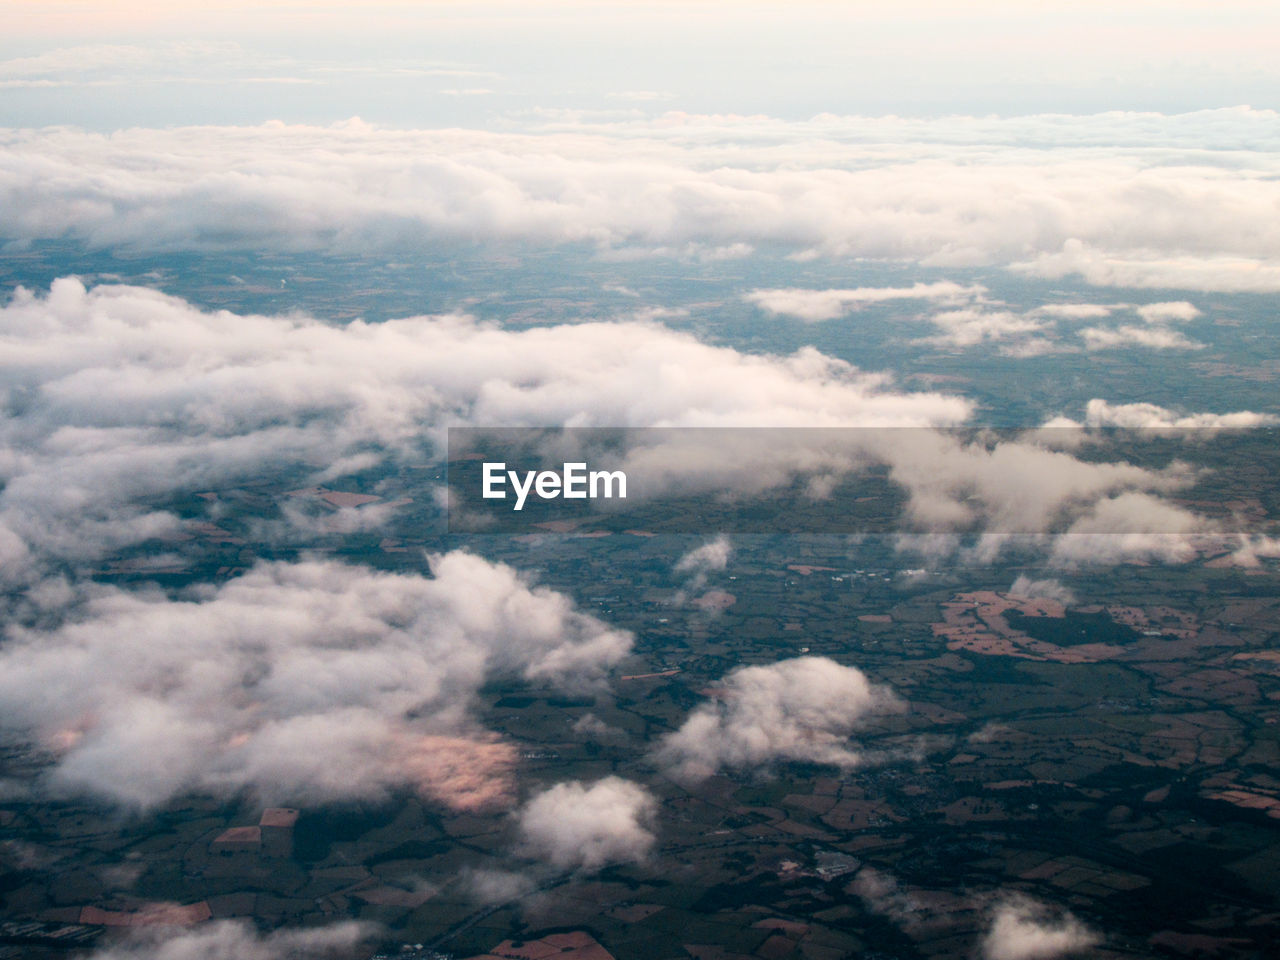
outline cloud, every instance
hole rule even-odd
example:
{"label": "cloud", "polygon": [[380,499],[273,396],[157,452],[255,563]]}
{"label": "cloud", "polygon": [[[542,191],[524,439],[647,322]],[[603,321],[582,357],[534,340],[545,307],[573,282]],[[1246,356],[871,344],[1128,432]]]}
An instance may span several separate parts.
{"label": "cloud", "polygon": [[1171,322],[1183,322],[1198,317],[1200,310],[1186,301],[1154,303],[1138,306],[1126,304],[1044,304],[1024,312],[998,308],[999,302],[989,300],[986,286],[939,282],[899,288],[861,288],[850,290],[761,289],[753,291],[744,298],[771,313],[794,316],[807,321],[829,320],[869,303],[903,299],[926,299],[950,307],[925,316],[938,332],[914,342],[963,349],[996,343],[1003,356],[1026,357],[1073,350],[1053,337],[1058,323],[1105,318],[1118,310],[1133,309],[1148,326],[1090,327],[1079,332],[1090,351],[1134,344],[1159,349],[1196,349],[1201,346],[1165,326]]}
{"label": "cloud", "polygon": [[1260,558],[1280,558],[1280,538],[1261,535],[1253,536],[1241,536],[1236,539],[1232,560],[1235,564],[1245,567],[1256,567],[1259,563]]}
{"label": "cloud", "polygon": [[965,286],[947,281],[930,283],[916,283],[910,287],[809,290],[800,288],[758,289],[745,294],[744,299],[771,314],[792,316],[810,322],[833,319],[868,304],[904,299],[918,299],[946,302],[962,302],[984,294],[987,289],[980,285]]}
{"label": "cloud", "polygon": [[472,897],[477,901],[484,904],[503,904],[527,896],[537,889],[535,881],[530,877],[522,873],[493,869],[464,869],[462,873],[462,883]]}
{"label": "cloud", "polygon": [[1207,413],[1180,414],[1158,405],[1147,403],[1112,404],[1100,398],[1094,398],[1087,403],[1084,424],[1089,427],[1119,427],[1133,429],[1241,429],[1258,427],[1280,422],[1280,417],[1270,414],[1242,411],[1221,414]]}
{"label": "cloud", "polygon": [[674,570],[679,573],[701,573],[709,571],[721,571],[725,569],[732,553],[731,543],[727,537],[720,536],[689,551],[680,558],[674,566]]}
{"label": "cloud", "polygon": [[1205,345],[1189,339],[1180,332],[1163,327],[1143,327],[1132,325],[1122,325],[1114,328],[1089,327],[1079,331],[1087,350],[1092,351],[1137,346],[1160,350],[1202,350]]}
{"label": "cloud", "polygon": [[[174,492],[208,490],[292,468],[328,478],[383,462],[428,456],[426,441],[443,439],[443,425],[739,425],[924,424],[964,420],[971,404],[955,396],[897,391],[889,380],[806,348],[790,356],[753,355],[701,343],[696,337],[647,322],[588,323],[508,332],[463,316],[418,317],[337,327],[298,315],[275,317],[202,311],[181,300],[138,287],[95,287],[64,278],[44,298],[20,289],[0,312],[0,370],[7,381],[12,412],[0,421],[0,554],[12,567],[39,554],[74,563],[94,560],[134,543],[182,532],[177,518],[153,502]],[[385,518],[390,510],[362,508],[348,517],[325,520],[351,530]],[[290,518],[307,532],[318,532],[303,506],[295,504]]]}
{"label": "cloud", "polygon": [[[473,130],[391,130],[353,121],[329,127],[286,125],[123,130],[106,136],[62,128],[4,132],[0,139],[0,193],[10,240],[77,238],[97,247],[147,249],[326,249],[346,252],[411,248],[427,239],[520,239],[542,244],[591,243],[606,251],[624,248],[734,256],[772,244],[801,255],[898,260],[933,267],[1003,265],[1037,276],[1080,275],[1094,284],[1214,290],[1280,291],[1280,230],[1270,212],[1280,198],[1272,112],[1242,109],[1175,116],[1130,115],[1147,129],[1135,134],[1111,115],[1079,118],[1027,117],[1010,124],[967,118],[909,122],[848,117],[796,125],[766,118],[700,117],[677,113],[652,121],[587,124],[580,121],[518,134]],[[840,293],[793,308],[816,318],[845,308]]]}
{"label": "cloud", "polygon": [[667,91],[641,90],[628,90],[609,93],[608,98],[634,102],[649,102],[675,99],[677,94]]}
{"label": "cloud", "polygon": [[13,629],[0,653],[0,702],[9,730],[32,738],[54,756],[43,785],[53,792],[90,793],[127,806],[150,807],[190,789],[231,796],[248,788],[268,802],[306,802],[379,797],[404,788],[457,810],[505,806],[510,800],[516,748],[477,726],[470,712],[477,689],[495,678],[589,690],[629,651],[632,637],[576,610],[567,598],[544,588],[532,588],[507,567],[458,551],[432,559],[432,577],[390,574],[324,561],[261,564],[240,577],[177,601],[104,589],[68,622],[52,630]]}
{"label": "cloud", "polygon": [[87,44],[53,49],[39,54],[0,61],[0,79],[27,79],[66,80],[68,74],[77,79],[107,71],[117,72],[126,71],[135,75],[138,70],[202,62],[209,64],[234,60],[244,55],[238,44],[227,42],[164,43],[150,47],[119,44]]}
{"label": "cloud", "polygon": [[247,50],[231,41],[157,42],[151,45],[121,44],[85,44],[56,48],[31,56],[0,60],[0,87],[35,89],[57,87],[136,87],[140,84],[186,84],[190,85],[253,84],[315,84],[321,82],[317,77],[301,75],[313,70],[287,57],[269,56]]}
{"label": "cloud", "polygon": [[1026,898],[1020,897],[1007,900],[999,905],[981,947],[984,960],[1055,960],[1081,953],[1101,943],[1101,936],[1087,927],[1067,911],[1055,917],[1044,906]]}
{"label": "cloud", "polygon": [[1132,309],[1147,326],[1127,324],[1109,328],[1093,326],[1080,330],[1078,335],[1084,340],[1086,349],[1092,351],[1122,347],[1139,346],[1160,350],[1179,349],[1202,349],[1204,345],[1191,340],[1180,332],[1170,328],[1167,324],[1189,321],[1200,315],[1199,309],[1187,301],[1161,302],[1140,305],[1117,304],[1107,309]]}
{"label": "cloud", "polygon": [[1212,525],[1181,508],[1140,493],[1129,492],[1100,500],[1085,514],[1072,523],[1066,532],[1053,538],[1050,557],[1053,562],[1069,566],[1081,564],[1110,564],[1138,560],[1152,560],[1169,563],[1184,563],[1195,557],[1196,536],[1212,532]]}
{"label": "cloud", "polygon": [[803,477],[805,494],[816,501],[823,500],[838,481],[880,463],[888,467],[888,480],[906,492],[906,505],[898,519],[904,532],[938,533],[965,530],[999,533],[1038,533],[1065,528],[1101,499],[1130,489],[1162,494],[1187,487],[1195,478],[1187,466],[1176,462],[1158,470],[1123,462],[1085,462],[1052,446],[1043,436],[1004,439],[982,436],[966,437],[935,429],[835,429],[827,430],[712,431],[653,431],[639,434],[617,466],[636,478],[637,500],[652,490],[721,496],[730,491],[737,497],[764,495]]}
{"label": "cloud", "polygon": [[1135,345],[1161,349],[1197,349],[1201,346],[1165,325],[1194,319],[1201,311],[1186,301],[1154,303],[1138,306],[1126,304],[1044,304],[1024,312],[998,308],[999,302],[988,299],[986,287],[979,285],[962,286],[947,280],[930,284],[916,283],[913,287],[810,290],[795,288],[754,290],[744,298],[772,314],[793,316],[810,322],[836,318],[866,304],[901,299],[925,299],[949,308],[925,316],[938,332],[915,343],[928,344],[963,349],[996,343],[1003,356],[1028,357],[1078,349],[1061,344],[1054,336],[1058,322],[1102,319],[1119,310],[1132,309],[1149,326],[1089,327],[1079,332],[1089,350]]}
{"label": "cloud", "polygon": [[1128,255],[1120,255],[1072,239],[1065,242],[1061,251],[1043,253],[1031,260],[1011,263],[1008,267],[1015,272],[1050,279],[1076,275],[1086,282],[1098,286],[1188,290],[1237,293],[1272,293],[1280,291],[1280,257],[1270,251],[1259,257],[1230,256],[1224,253],[1206,253],[1199,256],[1173,251],[1164,256],[1153,256],[1148,252],[1135,251]]}
{"label": "cloud", "polygon": [[1092,304],[1079,304],[1063,303],[1061,304],[1045,304],[1035,308],[1031,313],[1069,320],[1097,319],[1108,316],[1116,309],[1116,305]]}
{"label": "cloud", "polygon": [[628,734],[624,729],[610,725],[592,713],[588,712],[577,719],[572,726],[573,733],[580,739],[602,742],[620,742],[628,739]]}
{"label": "cloud", "polygon": [[1136,311],[1143,320],[1149,323],[1186,322],[1194,319],[1200,315],[1201,311],[1189,302],[1183,301],[1176,302],[1162,302],[1147,304],[1137,307]]}
{"label": "cloud", "polygon": [[532,798],[516,815],[522,850],[528,855],[544,859],[563,869],[596,870],[611,863],[622,861],[639,862],[647,857],[656,840],[649,827],[656,813],[657,802],[644,787],[622,778],[611,776],[586,785],[576,780],[558,784]]}
{"label": "cloud", "polygon": [[1055,600],[1068,607],[1076,603],[1075,593],[1055,579],[1044,579],[1034,580],[1024,574],[1017,577],[1007,592],[1010,597],[1025,599],[1042,598]]}
{"label": "cloud", "polygon": [[678,143],[719,146],[726,155],[746,140],[772,151],[772,156],[811,166],[831,165],[853,145],[880,155],[893,145],[917,157],[940,158],[954,151],[969,160],[989,160],[992,146],[1034,157],[1043,151],[1082,150],[1095,154],[1108,148],[1150,151],[1150,156],[1183,156],[1207,143],[1221,143],[1268,153],[1280,149],[1280,138],[1276,133],[1277,111],[1243,106],[1171,114],[1115,110],[1099,114],[950,115],[943,117],[887,115],[874,116],[822,113],[805,120],[788,120],[756,114],[697,114],[674,110],[654,116],[627,115],[607,124],[592,121],[594,111],[542,110],[539,131],[582,134],[605,130],[620,135]]}
{"label": "cloud", "polygon": [[[12,582],[37,582],[58,564],[81,570],[130,546],[159,539],[173,553],[191,528],[168,508],[176,497],[276,475],[285,489],[339,481],[346,474],[439,457],[445,426],[934,427],[964,423],[974,408],[969,400],[939,392],[905,392],[887,374],[867,372],[808,347],[783,357],[710,345],[654,322],[620,321],[505,330],[456,314],[334,326],[302,315],[264,316],[202,311],[179,299],[137,287],[84,285],[64,278],[41,297],[20,289],[0,312],[0,370],[8,385],[9,414],[0,420],[0,575]],[[627,454],[624,468],[645,471],[664,490],[764,493],[803,477],[818,500],[843,476],[881,462],[910,494],[910,523],[944,530],[985,522],[1003,530],[1044,531],[1062,510],[1080,512],[1100,496],[1126,490],[1174,490],[1177,478],[1122,464],[1094,464],[1025,444],[965,444],[927,429],[900,431],[875,429],[819,437],[814,431],[780,430],[764,445],[757,436],[721,434],[713,448],[704,441],[640,440]],[[394,521],[399,506],[380,504],[335,510],[295,498],[281,500],[254,535],[303,547],[328,534],[371,530]]]}
{"label": "cloud", "polygon": [[[253,82],[336,85],[351,77],[382,76],[402,82],[435,78],[491,80],[501,76],[493,71],[460,68],[454,65],[437,65],[418,59],[379,58],[376,64],[341,63],[265,54],[231,41],[189,40],[131,44],[89,43],[54,48],[33,55],[0,60],[0,86],[137,86],[156,83],[220,84]],[[189,35],[196,36],[201,31],[195,28]]]}
{"label": "cloud", "polygon": [[945,281],[932,284],[917,283],[912,288],[862,288],[855,290],[825,290],[781,289],[752,291],[746,298],[772,313],[796,316],[809,321],[831,319],[866,303],[909,298],[929,299],[949,308],[911,319],[925,319],[938,330],[934,335],[916,340],[916,344],[964,349],[995,344],[1002,356],[1031,357],[1079,349],[1062,343],[1055,335],[1061,323],[1105,318],[1120,310],[1133,310],[1147,326],[1089,327],[1078,332],[1089,350],[1135,345],[1161,349],[1198,349],[1202,347],[1166,325],[1193,319],[1201,312],[1186,300],[1139,305],[1125,304],[1052,303],[1021,311],[1000,308],[1001,302],[990,299],[982,285],[963,286]]}
{"label": "cloud", "polygon": [[964,889],[954,890],[920,887],[900,881],[884,871],[863,865],[847,889],[859,897],[866,909],[886,918],[916,942],[948,942],[953,945],[949,952],[956,956],[978,956],[977,951],[960,949],[958,945],[963,936],[966,940],[991,900],[991,894]]}
{"label": "cloud", "polygon": [[991,922],[979,945],[982,960],[1056,960],[1077,954],[1101,943],[1103,939],[1067,911],[1054,912],[1047,906],[1022,895],[1005,893],[955,894],[944,891],[905,887],[889,874],[865,865],[858,872],[848,889],[860,898],[867,909],[889,919],[914,939],[937,939],[970,926],[974,909],[991,910]]}
{"label": "cloud", "polygon": [[1020,339],[1025,343],[1027,335],[1042,333],[1047,329],[1046,323],[1032,316],[1008,311],[995,311],[973,307],[934,314],[928,320],[941,331],[936,335],[917,342],[965,348],[984,343]]}
{"label": "cloud", "polygon": [[918,910],[918,906],[908,893],[904,892],[892,876],[875,868],[867,866],[859,870],[851,885],[851,890],[874,912],[901,920],[909,917]]}
{"label": "cloud", "polygon": [[949,902],[945,895],[939,899],[937,892],[905,887],[888,873],[869,866],[862,866],[849,886],[850,891],[859,897],[866,909],[887,918],[910,936],[917,939],[934,938],[955,925],[951,913],[955,908],[969,905],[963,901]]}
{"label": "cloud", "polygon": [[372,937],[374,931],[366,924],[347,922],[306,929],[282,929],[262,936],[244,921],[216,920],[193,929],[176,931],[172,928],[160,927],[133,932],[124,940],[99,948],[89,955],[88,960],[324,960],[350,957]]}
{"label": "cloud", "polygon": [[722,769],[738,770],[763,768],[777,761],[802,760],[852,769],[866,761],[864,756],[848,739],[869,716],[902,710],[901,702],[885,687],[872,684],[861,671],[822,657],[801,657],[764,666],[740,667],[729,673],[720,684],[714,700],[695,709],[677,731],[664,737],[655,757],[658,764],[679,780],[705,779]]}
{"label": "cloud", "polygon": [[890,477],[910,492],[907,519],[932,530],[961,528],[980,519],[983,527],[991,533],[1041,533],[1073,516],[1086,515],[1093,505],[1126,490],[1171,491],[1186,485],[1192,478],[1176,465],[1157,473],[1125,463],[1085,463],[1066,453],[1027,442],[998,442],[988,448],[980,444],[961,444],[953,438],[925,431],[912,431],[905,442],[897,438],[893,455],[885,457],[891,465]]}
{"label": "cloud", "polygon": [[914,342],[928,344],[963,349],[996,343],[1003,356],[1028,357],[1078,349],[1063,344],[1054,337],[1058,323],[1106,318],[1118,310],[1132,310],[1149,326],[1089,327],[1079,332],[1089,350],[1135,345],[1161,349],[1197,349],[1201,346],[1167,327],[1167,323],[1188,321],[1200,315],[1198,308],[1186,301],[1152,303],[1147,305],[1070,303],[1044,304],[1023,312],[999,308],[1000,303],[987,298],[987,288],[980,285],[965,286],[947,281],[896,288],[861,288],[850,290],[763,289],[753,291],[744,298],[771,313],[794,316],[807,321],[829,320],[869,303],[906,299],[926,299],[949,308],[931,313],[925,317],[939,332]]}
{"label": "cloud", "polygon": [[683,585],[672,598],[672,602],[677,605],[684,605],[689,599],[691,594],[701,590],[706,586],[709,572],[724,571],[732,554],[732,547],[728,537],[721,535],[685,553],[676,563],[673,568],[674,572],[689,575]]}

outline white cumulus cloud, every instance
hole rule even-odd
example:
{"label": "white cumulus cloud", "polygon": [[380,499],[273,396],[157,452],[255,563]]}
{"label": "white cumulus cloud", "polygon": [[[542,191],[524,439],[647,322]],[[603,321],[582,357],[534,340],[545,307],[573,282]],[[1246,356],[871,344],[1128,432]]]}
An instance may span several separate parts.
{"label": "white cumulus cloud", "polygon": [[801,657],[764,666],[741,667],[726,675],[712,701],[695,709],[677,731],[665,737],[655,755],[658,764],[681,780],[705,779],[721,769],[750,770],[786,760],[803,760],[847,768],[856,767],[866,759],[849,738],[864,720],[876,714],[901,710],[901,703],[887,688],[872,683],[861,671],[822,657]]}
{"label": "white cumulus cloud", "polygon": [[620,861],[641,861],[647,857],[657,839],[650,828],[657,809],[656,801],[646,788],[613,775],[589,784],[573,781],[557,784],[532,798],[518,813],[517,822],[523,851],[559,867],[592,870]]}
{"label": "white cumulus cloud", "polygon": [[732,547],[728,537],[720,536],[689,551],[678,560],[674,567],[675,572],[699,573],[709,571],[720,571],[725,569],[732,553]]}
{"label": "white cumulus cloud", "polygon": [[1044,906],[1026,898],[1019,897],[1006,900],[997,907],[991,925],[982,942],[983,960],[1055,960],[1080,954],[1098,945],[1103,938],[1068,912],[1055,917]]}

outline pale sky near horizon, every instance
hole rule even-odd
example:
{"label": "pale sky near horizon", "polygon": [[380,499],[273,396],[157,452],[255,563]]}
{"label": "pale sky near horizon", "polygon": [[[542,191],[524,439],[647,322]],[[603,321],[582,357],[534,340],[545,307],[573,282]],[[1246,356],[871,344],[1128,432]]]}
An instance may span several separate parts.
{"label": "pale sky near horizon", "polygon": [[764,3],[690,2],[415,3],[227,2],[170,3],[4,0],[0,12],[8,28],[0,44],[0,126],[78,125],[102,131],[130,126],[338,121],[353,116],[392,126],[502,126],[545,111],[756,113],[797,120],[824,113],[899,115],[1080,113],[1133,109],[1169,113],[1238,105],[1280,107],[1280,7],[1263,3],[1048,2]]}

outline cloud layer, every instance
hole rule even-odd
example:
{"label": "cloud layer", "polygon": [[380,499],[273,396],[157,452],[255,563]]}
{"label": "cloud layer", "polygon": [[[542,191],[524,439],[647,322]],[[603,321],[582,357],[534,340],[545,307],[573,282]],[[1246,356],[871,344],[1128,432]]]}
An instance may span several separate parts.
{"label": "cloud layer", "polygon": [[132,543],[179,532],[177,518],[147,502],[175,491],[195,492],[293,467],[331,479],[398,457],[423,457],[424,438],[441,441],[445,424],[524,425],[922,425],[963,421],[971,404],[951,395],[897,391],[888,377],[864,372],[809,348],[785,357],[746,354],[645,322],[590,323],[507,332],[464,316],[423,317],[338,327],[300,316],[273,317],[201,311],[176,298],[138,287],[85,287],[67,278],[42,297],[20,290],[0,313],[0,370],[5,382],[0,430],[0,557],[12,570],[34,553],[73,562],[92,560]]}
{"label": "cloud layer", "polygon": [[[882,258],[942,266],[1003,265],[1048,278],[1077,273],[1089,283],[1265,292],[1280,289],[1280,231],[1271,212],[1280,200],[1280,155],[1266,129],[1275,115],[1243,108],[1181,116],[1142,115],[1136,133],[1113,117],[1028,117],[1006,124],[969,118],[910,122],[831,117],[797,125],[764,118],[721,118],[673,114],[661,121],[591,125],[578,120],[520,135],[468,130],[388,130],[353,121],[330,127],[286,126],[132,129],[101,136],[63,128],[0,134],[0,196],[10,240],[76,237],[99,247],[157,249],[249,248],[362,250],[402,248],[427,238],[518,239],[544,243],[579,242],[671,252],[726,251],[737,257],[763,244],[780,245],[799,255]],[[829,316],[858,301],[854,290],[803,307],[810,318]]]}
{"label": "cloud layer", "polygon": [[[0,435],[0,579],[34,581],[58,563],[82,568],[130,546],[158,539],[174,545],[188,527],[164,505],[168,499],[273,475],[297,484],[327,482],[380,466],[438,456],[445,425],[764,427],[931,427],[964,423],[974,406],[953,394],[903,391],[888,375],[867,372],[808,347],[788,356],[743,353],[649,322],[619,320],[507,331],[459,314],[332,326],[304,316],[263,316],[201,311],[181,300],[138,287],[85,287],[66,278],[42,297],[20,290],[0,312],[0,370],[5,382]],[[1028,441],[975,446],[923,429],[898,432],[867,429],[817,446],[805,431],[780,431],[770,444],[724,434],[722,446],[666,442],[629,450],[626,465],[684,490],[764,492],[808,473],[812,494],[821,499],[843,475],[882,462],[910,495],[910,521],[925,530],[988,525],[995,530],[1031,532],[1047,530],[1063,510],[1086,515],[1103,497],[1174,490],[1186,477],[1121,464],[1086,463]],[[320,521],[299,501],[284,500],[275,534],[305,545],[318,533],[376,528],[394,518],[395,506],[348,508]],[[1267,419],[1243,412],[1220,421],[1223,425],[1261,423]]]}

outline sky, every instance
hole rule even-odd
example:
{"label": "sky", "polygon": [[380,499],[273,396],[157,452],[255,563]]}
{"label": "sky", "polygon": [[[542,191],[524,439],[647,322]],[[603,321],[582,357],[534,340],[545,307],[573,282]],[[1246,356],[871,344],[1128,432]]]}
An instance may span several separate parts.
{"label": "sky", "polygon": [[353,117],[396,126],[510,126],[549,110],[627,112],[760,113],[796,120],[822,113],[932,115],[962,114],[1090,113],[1114,109],[1171,112],[1244,105],[1272,107],[1280,100],[1280,57],[1275,56],[1280,14],[1268,3],[1047,2],[877,3],[578,2],[524,3],[181,3],[10,0],[0,5],[8,28],[0,44],[0,123],[15,126],[71,123],[94,129],[198,123],[332,122]]}

